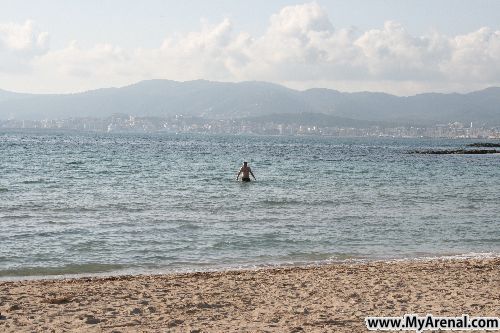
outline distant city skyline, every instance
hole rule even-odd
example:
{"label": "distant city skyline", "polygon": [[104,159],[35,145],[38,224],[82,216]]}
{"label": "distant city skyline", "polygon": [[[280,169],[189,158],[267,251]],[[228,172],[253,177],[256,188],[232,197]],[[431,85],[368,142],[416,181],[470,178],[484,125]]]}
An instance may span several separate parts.
{"label": "distant city skyline", "polygon": [[467,92],[500,85],[500,1],[398,1],[394,0],[362,1],[259,1],[247,2],[223,0],[213,1],[190,0],[181,2],[152,0],[140,2],[126,2],[114,0],[64,1],[3,0],[0,13],[0,90],[36,93],[70,93],[109,87],[120,87],[144,80],[157,78],[184,81],[199,79],[234,82],[247,81],[268,81],[299,89],[322,87],[344,91],[372,91],[403,95],[411,95],[427,92]]}
{"label": "distant city skyline", "polygon": [[84,118],[80,117],[61,119],[27,120],[14,120],[0,121],[0,129],[13,129],[56,130],[117,133],[187,133],[240,135],[244,134],[253,135],[282,135],[286,136],[307,135],[339,137],[383,137],[406,138],[453,138],[500,139],[500,127],[475,126],[458,122],[428,126],[379,125],[375,123],[367,124],[353,122],[350,126],[345,124],[336,124],[311,120],[307,121],[285,117],[279,121],[251,118],[231,120],[231,119],[222,120],[206,119],[195,117],[174,116],[170,117],[138,117],[126,114],[115,114],[109,117],[96,118],[90,117]]}

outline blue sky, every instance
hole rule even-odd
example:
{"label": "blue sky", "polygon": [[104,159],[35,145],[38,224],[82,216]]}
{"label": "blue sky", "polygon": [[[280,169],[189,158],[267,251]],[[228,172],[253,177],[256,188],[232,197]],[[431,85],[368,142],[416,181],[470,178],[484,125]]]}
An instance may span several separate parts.
{"label": "blue sky", "polygon": [[500,84],[500,1],[320,1],[237,1],[233,0],[189,1],[48,0],[44,1],[0,0],[0,89],[33,92],[69,92],[129,84],[139,80],[157,78],[178,80],[205,79],[227,81],[258,80],[271,81],[299,89],[325,87],[347,91],[370,90],[406,95],[428,91],[468,91]]}

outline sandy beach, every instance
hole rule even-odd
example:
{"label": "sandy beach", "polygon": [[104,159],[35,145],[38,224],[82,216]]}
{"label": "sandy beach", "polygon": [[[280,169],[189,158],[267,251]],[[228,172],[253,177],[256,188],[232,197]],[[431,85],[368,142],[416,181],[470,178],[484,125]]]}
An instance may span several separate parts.
{"label": "sandy beach", "polygon": [[500,258],[483,259],[471,259],[383,262],[356,264],[338,264],[318,266],[186,274],[124,276],[54,280],[12,281],[0,282],[0,331],[5,332],[263,332],[365,332],[364,316],[401,316],[408,313],[423,315],[428,313],[438,316],[458,316],[464,313],[474,316],[500,316]]}

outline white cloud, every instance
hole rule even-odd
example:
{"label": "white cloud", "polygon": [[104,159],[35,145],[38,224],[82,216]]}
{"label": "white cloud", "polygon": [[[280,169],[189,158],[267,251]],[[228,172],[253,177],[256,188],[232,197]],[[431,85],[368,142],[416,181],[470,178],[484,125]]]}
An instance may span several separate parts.
{"label": "white cloud", "polygon": [[84,78],[92,77],[97,75],[105,77],[110,76],[119,75],[124,66],[131,65],[128,61],[130,58],[127,52],[116,46],[108,44],[99,44],[87,49],[81,49],[76,41],[72,41],[68,47],[63,49],[50,52],[36,60],[36,64],[42,68],[48,68],[55,69],[54,73],[63,76],[72,76]]}
{"label": "white cloud", "polygon": [[362,62],[367,69],[371,77],[376,78],[398,80],[402,80],[410,78],[418,80],[422,78],[431,77],[436,71],[435,61],[440,58],[435,57],[431,48],[432,40],[425,37],[411,37],[399,23],[389,21],[384,24],[384,28],[380,30],[375,29],[366,32],[353,43],[361,50]]}
{"label": "white cloud", "polygon": [[487,28],[482,28],[477,31],[450,39],[449,43],[452,51],[450,61],[442,64],[442,70],[450,79],[459,81],[468,80],[476,82],[484,82],[494,84],[498,84],[500,77],[500,31],[493,31]]}
{"label": "white cloud", "polygon": [[22,24],[8,23],[0,24],[0,72],[24,72],[30,69],[32,58],[43,54],[48,51],[48,46],[49,36],[47,32],[38,32],[34,27],[34,23],[29,20]]}
{"label": "white cloud", "polygon": [[[37,32],[31,20],[19,25],[11,23],[0,25],[0,65],[0,71],[5,73],[0,80],[0,87],[7,88],[10,82],[19,90],[75,91],[114,85],[125,85],[142,79],[163,78],[178,80],[204,79],[230,81],[251,80],[266,80],[300,88],[323,86],[345,90],[376,90],[402,94],[410,94],[432,90],[443,91],[472,90],[491,85],[500,85],[500,32],[485,28],[460,36],[446,36],[437,32],[422,36],[413,36],[400,23],[388,21],[380,28],[363,31],[334,27],[325,10],[316,3],[284,7],[270,18],[269,25],[263,36],[255,36],[235,30],[233,23],[226,19],[214,26],[202,21],[201,29],[183,35],[169,36],[156,48],[125,49],[112,44],[101,44],[88,48],[81,48],[76,41],[62,49],[48,50],[48,33]],[[17,76],[13,69],[21,70],[31,69],[31,86]]]}
{"label": "white cloud", "polygon": [[310,4],[291,6],[283,8],[279,13],[272,16],[270,20],[270,25],[268,31],[268,35],[276,35],[280,37],[289,36],[293,38],[304,37],[307,39],[307,35],[311,32],[330,32],[334,30],[326,12],[316,3],[310,3]]}
{"label": "white cloud", "polygon": [[22,25],[18,25],[14,23],[0,24],[0,41],[2,48],[20,52],[38,52],[46,50],[48,39],[48,32],[43,32],[39,33],[34,30],[33,22],[29,20]]}
{"label": "white cloud", "polygon": [[150,70],[151,73],[158,72],[162,73],[164,77],[171,77],[179,79],[186,79],[209,78],[215,80],[231,79],[230,63],[244,61],[244,56],[240,51],[243,47],[242,43],[244,43],[243,37],[234,36],[232,24],[227,18],[219,24],[214,26],[204,23],[201,31],[189,33],[185,36],[181,36],[176,39],[168,39],[164,41],[161,48],[158,53],[153,52],[152,64],[156,64]]}

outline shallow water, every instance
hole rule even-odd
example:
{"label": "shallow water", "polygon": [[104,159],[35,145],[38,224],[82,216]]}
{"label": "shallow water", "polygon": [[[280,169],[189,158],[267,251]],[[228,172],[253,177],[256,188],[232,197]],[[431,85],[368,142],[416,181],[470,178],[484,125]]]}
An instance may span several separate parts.
{"label": "shallow water", "polygon": [[[0,277],[108,272],[185,271],[351,259],[383,259],[480,253],[500,253],[500,155],[418,155],[406,153],[412,149],[461,147],[470,141],[410,139],[350,139],[310,137],[209,136],[201,135],[78,134],[63,132],[2,131],[0,137]],[[236,172],[243,160],[248,160],[258,180],[251,183],[235,182]]]}

